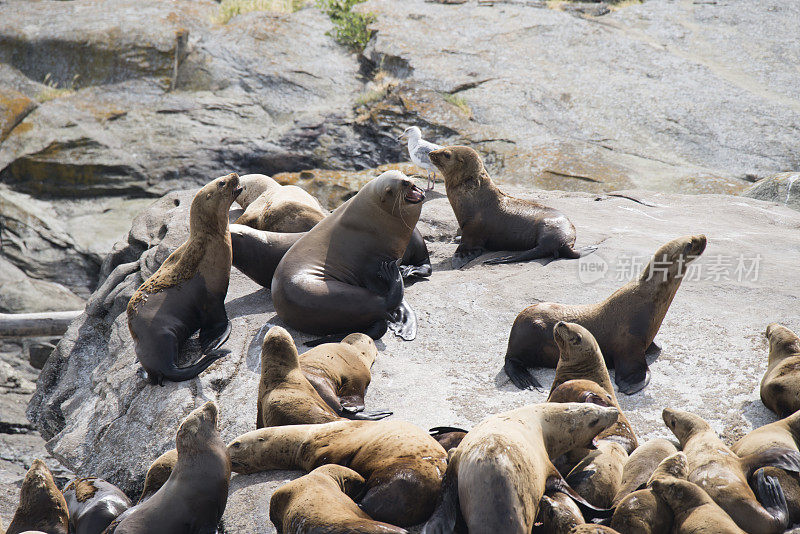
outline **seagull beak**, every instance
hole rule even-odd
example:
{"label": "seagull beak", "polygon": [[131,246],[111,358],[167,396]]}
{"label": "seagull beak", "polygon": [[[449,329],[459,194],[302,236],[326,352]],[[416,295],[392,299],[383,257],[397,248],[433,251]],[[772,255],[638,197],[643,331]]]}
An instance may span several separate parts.
{"label": "seagull beak", "polygon": [[405,140],[406,136],[406,133],[402,133],[397,139],[397,141],[401,141]]}

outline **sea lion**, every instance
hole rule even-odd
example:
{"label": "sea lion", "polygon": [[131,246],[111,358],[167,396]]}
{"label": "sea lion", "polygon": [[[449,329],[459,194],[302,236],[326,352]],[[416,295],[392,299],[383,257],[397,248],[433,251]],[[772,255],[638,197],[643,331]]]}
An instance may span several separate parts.
{"label": "sea lion", "polygon": [[443,174],[447,196],[461,229],[461,240],[451,264],[457,270],[487,251],[520,251],[513,254],[483,262],[488,264],[507,263],[552,257],[576,259],[581,254],[573,249],[575,241],[575,227],[563,213],[533,201],[514,198],[502,192],[493,182],[477,152],[467,146],[450,146],[430,152],[430,159]]}
{"label": "sea lion", "polygon": [[[141,285],[130,300],[127,309],[128,325],[135,344],[136,355],[151,382],[163,385],[164,380],[181,381],[193,378],[226,353],[218,349],[229,337],[230,327],[224,304],[229,282],[232,252],[227,213],[232,202],[241,191],[238,176],[233,173],[206,184],[194,197],[190,210],[189,238],[169,256],[156,272]],[[177,368],[176,361],[180,347],[198,328],[201,350],[205,356],[190,366]]]}
{"label": "sea lion", "polygon": [[788,524],[788,512],[784,494],[775,479],[765,476],[755,481],[758,499],[748,484],[748,479],[759,467],[770,466],[796,471],[800,470],[800,453],[792,449],[774,448],[762,453],[741,458],[728,448],[706,422],[698,416],[689,412],[666,408],[662,414],[663,420],[677,438],[688,459],[689,471],[688,481],[698,485],[744,530],[752,534],[765,534],[783,532]]}
{"label": "sea lion", "polygon": [[27,531],[42,531],[48,534],[68,534],[69,528],[68,508],[65,499],[54,482],[52,474],[43,461],[35,459],[26,474],[21,486],[19,503],[11,522],[6,530],[6,534],[20,534]]}
{"label": "sea lion", "polygon": [[615,407],[605,407],[589,403],[541,403],[494,415],[483,420],[470,431],[458,447],[452,450],[445,477],[442,500],[423,530],[424,534],[440,534],[453,532],[459,509],[471,534],[491,533],[530,534],[542,496],[553,491],[568,491],[583,504],[587,504],[568,487],[550,460],[576,447],[588,447],[596,435],[616,422],[619,412]]}
{"label": "sea lion", "polygon": [[[241,272],[263,287],[270,288],[274,273],[285,253],[307,232],[286,233],[263,231],[239,224],[231,224],[230,229],[232,243],[233,265]],[[432,270],[429,254],[423,237],[416,226],[403,256],[398,262],[400,271],[404,280],[430,277]]]}
{"label": "sea lion", "polygon": [[326,343],[310,349],[299,357],[300,365],[303,374],[320,396],[338,416],[350,419],[377,420],[390,416],[393,412],[385,411],[370,413],[364,412],[364,398],[371,379],[370,369],[377,355],[377,348],[372,338],[363,334],[355,333],[347,336],[339,343]]}
{"label": "sea lion", "polygon": [[142,503],[158,491],[169,478],[178,458],[177,449],[172,449],[165,452],[154,461],[149,468],[146,474],[144,486],[142,493],[137,503],[138,504]]}
{"label": "sea lion", "polygon": [[105,480],[95,477],[84,477],[72,480],[65,488],[63,493],[69,512],[69,521],[75,534],[101,534],[111,522],[132,505],[127,496],[118,488]]}
{"label": "sea lion", "polygon": [[784,418],[794,413],[800,409],[800,338],[789,329],[774,322],[767,327],[766,334],[770,344],[768,363],[768,368],[761,382],[760,394],[764,405],[774,412],[780,417]]}
{"label": "sea lion", "polygon": [[236,220],[236,224],[246,225],[259,230],[291,233],[308,231],[326,217],[327,213],[313,196],[300,187],[292,185],[283,186],[270,177],[262,174],[250,174],[242,176],[240,180],[243,190],[237,202],[245,209],[244,213]]}
{"label": "sea lion", "polygon": [[[800,410],[788,417],[755,429],[732,445],[731,450],[741,457],[767,453],[772,449],[789,449],[798,450],[798,443],[800,443]],[[777,479],[785,495],[789,512],[789,525],[800,523],[800,475],[777,468],[768,467],[763,469],[762,477],[771,476]],[[751,479],[751,483],[758,472],[758,470]]]}
{"label": "sea lion", "polygon": [[359,503],[362,510],[375,520],[405,527],[422,522],[429,516],[441,491],[441,485],[447,462],[446,452],[432,437],[413,424],[400,421],[339,421],[331,423],[263,428],[240,435],[228,445],[234,472],[244,474],[275,469],[298,469],[308,472],[324,464],[346,465],[366,479],[366,491]]}
{"label": "sea lion", "polygon": [[558,348],[553,339],[553,327],[559,320],[577,323],[588,329],[597,340],[608,365],[616,368],[615,381],[622,393],[633,394],[645,387],[649,381],[649,372],[645,356],[681,283],[686,264],[698,257],[705,249],[707,238],[703,235],[680,237],[661,246],[638,278],[625,285],[604,301],[589,305],[568,305],[546,302],[528,307],[516,317],[510,334],[504,368],[511,381],[520,389],[540,387],[527,368],[538,366],[555,367],[558,361]]}
{"label": "sea lion", "polygon": [[675,528],[671,531],[677,534],[746,534],[711,497],[699,486],[689,481],[676,478],[665,478],[653,482],[652,487],[654,494],[665,501],[671,509],[674,517],[673,522]]}
{"label": "sea lion", "polygon": [[418,219],[425,193],[400,171],[387,171],[368,183],[357,193],[295,243],[283,258],[277,268],[271,284],[273,303],[279,317],[292,327],[305,332],[322,335],[361,332],[378,339],[389,329],[408,341],[416,336],[416,317],[403,298],[404,290],[402,277],[397,264],[407,246]]}
{"label": "sea lion", "polygon": [[355,502],[364,491],[366,482],[362,476],[347,467],[329,464],[318,467],[308,474],[285,484],[276,490],[271,497],[269,511],[271,520],[280,534],[312,534],[318,532],[334,534],[406,534],[408,530],[385,523],[373,520]]}
{"label": "sea lion", "polygon": [[611,527],[627,534],[670,534],[672,527],[673,515],[669,505],[652,491],[652,485],[655,480],[670,478],[686,479],[688,475],[688,464],[685,454],[677,451],[660,462],[642,488],[628,494],[615,505],[615,510],[610,523]]}
{"label": "sea lion", "polygon": [[157,533],[171,534],[209,532],[215,532],[224,511],[227,501],[231,467],[227,449],[218,432],[218,408],[214,402],[208,402],[189,414],[179,426],[176,437],[178,459],[166,483],[151,497],[129,509],[116,519],[107,530],[108,534]]}
{"label": "sea lion", "polygon": [[585,523],[582,513],[576,503],[567,495],[563,493],[557,492],[550,496],[543,495],[539,504],[539,515],[537,519],[537,523],[533,529],[533,534],[568,534],[574,527]]}
{"label": "sea lion", "polygon": [[678,452],[674,444],[666,439],[659,438],[648,441],[637,447],[630,455],[624,467],[620,487],[613,499],[612,506],[616,506],[624,497],[633,492],[644,488],[655,470],[664,459]]}
{"label": "sea lion", "polygon": [[570,534],[620,534],[617,530],[601,524],[584,524],[575,526],[571,529]]}
{"label": "sea lion", "polygon": [[456,447],[457,447],[466,435],[468,431],[457,427],[441,426],[429,429],[430,434],[447,452]]}

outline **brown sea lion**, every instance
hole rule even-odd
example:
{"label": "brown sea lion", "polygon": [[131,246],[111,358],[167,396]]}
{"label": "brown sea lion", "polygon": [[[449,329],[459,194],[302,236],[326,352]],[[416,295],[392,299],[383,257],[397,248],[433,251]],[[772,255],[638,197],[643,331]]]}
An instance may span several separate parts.
{"label": "brown sea lion", "polygon": [[43,461],[35,458],[21,485],[19,503],[11,522],[6,530],[6,534],[20,534],[27,531],[42,531],[48,534],[68,534],[69,528],[68,508],[65,499],[54,482],[52,474]]}
{"label": "brown sea lion", "polygon": [[673,521],[673,514],[669,505],[652,491],[652,485],[655,480],[676,478],[685,480],[688,475],[688,462],[684,453],[676,452],[660,462],[642,488],[628,494],[617,503],[610,524],[615,529],[627,534],[670,534]]}
{"label": "brown sea lion", "polygon": [[308,472],[324,464],[346,465],[366,479],[366,492],[359,502],[361,509],[375,520],[402,526],[418,524],[429,516],[441,491],[441,482],[446,468],[447,456],[443,448],[423,430],[410,422],[385,421],[340,421],[322,424],[262,428],[239,436],[228,445],[234,471],[245,474],[276,469],[299,469]]}
{"label": "brown sea lion", "polygon": [[[797,450],[800,442],[800,410],[788,417],[755,429],[732,445],[731,450],[739,456],[744,457],[767,453],[772,449],[792,449]],[[751,483],[759,477],[771,476],[777,479],[785,495],[789,512],[789,525],[800,523],[800,474],[776,468],[768,467],[756,471],[751,479]]]}
{"label": "brown sea lion", "polygon": [[633,394],[645,387],[650,380],[645,354],[653,341],[682,280],[686,265],[700,255],[705,249],[707,238],[703,235],[679,237],[660,247],[639,277],[619,289],[603,302],[589,305],[568,305],[546,302],[528,307],[516,317],[510,334],[504,368],[511,381],[519,388],[539,387],[538,383],[527,369],[534,366],[555,367],[558,361],[558,349],[553,337],[553,326],[560,321],[576,322],[588,329],[597,340],[608,365],[616,368],[615,381],[622,393]]}
{"label": "brown sea lion", "polygon": [[308,231],[327,216],[327,212],[322,208],[317,199],[300,187],[292,185],[283,186],[270,177],[262,174],[242,175],[240,180],[243,190],[238,202],[246,211],[236,220],[236,224],[246,225],[259,230],[291,233]]}
{"label": "brown sea lion", "polygon": [[340,343],[326,343],[310,349],[299,357],[300,365],[303,374],[320,396],[338,416],[351,419],[378,420],[389,416],[393,412],[385,411],[370,413],[364,412],[365,404],[364,397],[371,380],[370,369],[377,355],[377,348],[372,338],[364,334],[357,333],[346,336]]}
{"label": "brown sea lion", "polygon": [[760,394],[763,403],[780,417],[784,418],[794,413],[800,409],[800,338],[789,329],[774,322],[767,327],[766,334],[770,344],[768,364],[768,368],[761,382]]}
{"label": "brown sea lion", "polygon": [[72,480],[65,488],[63,493],[69,512],[69,521],[75,534],[101,534],[111,522],[132,505],[127,496],[118,488],[105,480],[95,477],[84,477]]}
{"label": "brown sea lion", "polygon": [[346,335],[353,332],[365,333],[376,339],[382,336],[388,328],[404,339],[411,340],[416,336],[416,317],[403,298],[404,286],[397,262],[403,255],[420,214],[424,192],[400,171],[387,171],[367,184],[355,195],[301,238],[284,256],[277,268],[271,286],[273,302],[279,317],[292,327],[308,333]]}
{"label": "brown sea lion", "polygon": [[567,534],[571,531],[573,527],[584,524],[585,520],[577,504],[567,495],[563,493],[557,492],[549,496],[547,495],[542,496],[539,505],[539,514],[535,525],[532,532],[534,534]]}
{"label": "brown sea lion", "polygon": [[[241,190],[237,174],[229,174],[206,185],[194,196],[190,210],[189,238],[169,256],[156,272],[141,285],[130,300],[127,309],[128,325],[135,344],[136,355],[152,383],[163,384],[163,380],[181,381],[193,378],[226,353],[218,349],[229,337],[230,327],[224,304],[229,282],[232,252],[227,213],[231,204]],[[198,328],[201,350],[205,356],[190,366],[178,368],[176,362],[180,347]]]}
{"label": "brown sea lion", "polygon": [[138,504],[142,503],[158,491],[169,478],[178,458],[177,449],[172,449],[165,452],[154,461],[149,468],[146,474],[144,486],[142,493],[137,503]]}
{"label": "brown sea lion", "polygon": [[655,470],[664,459],[678,452],[674,444],[666,439],[659,438],[648,441],[637,447],[630,455],[624,467],[620,487],[613,499],[612,506],[616,506],[627,495],[637,490],[644,488]]}
{"label": "brown sea lion", "polygon": [[796,471],[800,470],[800,454],[795,449],[777,448],[741,458],[728,448],[706,422],[698,416],[689,412],[666,408],[662,415],[667,426],[678,439],[688,459],[689,471],[688,481],[698,485],[743,529],[752,534],[766,534],[784,532],[788,523],[788,512],[785,497],[777,480],[763,475],[755,481],[758,500],[748,484],[748,479],[759,467],[770,466]]}
{"label": "brown sea lion", "polygon": [[617,530],[600,524],[584,524],[582,525],[577,525],[571,529],[570,534],[620,534]]}
{"label": "brown sea lion", "polygon": [[717,503],[699,486],[689,481],[676,478],[665,478],[653,481],[652,488],[654,494],[665,501],[671,509],[674,517],[673,522],[675,528],[671,531],[677,534],[746,534]]}
{"label": "brown sea lion", "polygon": [[107,530],[108,534],[159,533],[170,534],[215,532],[226,506],[231,470],[230,460],[227,449],[218,432],[218,410],[215,402],[209,402],[191,412],[181,424],[176,435],[178,459],[166,483],[153,495],[142,503],[130,508],[115,520]]}
{"label": "brown sea lion", "polygon": [[447,452],[456,447],[457,447],[466,435],[468,431],[460,428],[447,426],[440,426],[429,429],[430,434]]}
{"label": "brown sea lion", "polygon": [[309,473],[282,486],[273,493],[270,502],[270,519],[280,534],[312,534],[316,533],[341,534],[405,534],[408,530],[385,523],[373,520],[355,502],[365,490],[366,480],[356,472],[344,466],[328,464],[318,467]]}
{"label": "brown sea lion", "polygon": [[619,415],[618,409],[587,403],[541,403],[491,416],[483,420],[470,431],[458,447],[452,450],[445,479],[442,500],[433,516],[426,524],[423,533],[428,534],[453,533],[459,509],[471,534],[491,533],[530,534],[542,496],[552,491],[567,491],[584,505],[588,504],[571,491],[551,461],[573,448],[589,446],[597,434],[614,423]]}
{"label": "brown sea lion", "polygon": [[514,198],[500,191],[489,176],[478,153],[471,148],[464,146],[450,146],[430,152],[430,159],[443,174],[447,196],[461,229],[461,241],[456,250],[452,263],[453,268],[459,269],[477,257],[489,251],[520,251],[513,254],[483,262],[488,264],[509,263],[550,257],[579,258],[580,253],[572,249],[575,242],[575,227],[563,213],[533,201]]}
{"label": "brown sea lion", "polygon": [[[241,224],[232,224],[230,228],[233,256],[232,264],[241,272],[263,287],[270,288],[274,273],[285,253],[307,232],[285,233],[257,230]],[[402,257],[398,262],[401,275],[404,280],[430,277],[432,270],[429,254],[422,235],[416,227],[411,235],[411,239]]]}

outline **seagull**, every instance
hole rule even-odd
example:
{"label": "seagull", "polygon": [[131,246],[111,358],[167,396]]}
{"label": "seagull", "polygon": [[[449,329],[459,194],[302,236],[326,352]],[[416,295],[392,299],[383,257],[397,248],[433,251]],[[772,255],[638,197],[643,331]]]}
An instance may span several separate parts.
{"label": "seagull", "polygon": [[[427,190],[432,190],[435,184],[436,168],[429,158],[429,153],[443,147],[422,139],[421,130],[416,125],[405,129],[405,130],[398,140],[408,139],[408,149],[410,158],[413,163],[426,171],[428,180],[427,186]],[[430,177],[432,172],[433,178]]]}

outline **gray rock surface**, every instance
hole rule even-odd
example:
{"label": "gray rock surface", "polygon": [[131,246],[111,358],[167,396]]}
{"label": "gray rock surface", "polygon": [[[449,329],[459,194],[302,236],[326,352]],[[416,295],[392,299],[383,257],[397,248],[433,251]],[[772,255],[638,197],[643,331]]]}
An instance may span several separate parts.
{"label": "gray rock surface", "polygon": [[[419,316],[418,339],[407,343],[387,335],[377,343],[380,349],[366,403],[374,409],[392,409],[395,417],[423,426],[454,425],[470,427],[487,415],[547,398],[544,391],[516,391],[501,370],[508,333],[516,313],[540,299],[584,304],[602,299],[637,273],[661,243],[688,233],[706,233],[709,243],[696,275],[683,283],[656,339],[662,350],[651,366],[653,382],[639,394],[619,400],[641,440],[670,435],[660,418],[662,407],[677,406],[700,413],[729,443],[750,429],[775,419],[759,400],[758,385],[768,360],[764,328],[774,320],[800,331],[797,312],[800,252],[800,214],[791,209],[745,198],[717,195],[693,196],[635,191],[624,193],[642,202],[614,196],[559,192],[528,193],[509,187],[509,192],[541,200],[568,213],[577,227],[579,247],[596,243],[598,251],[582,260],[533,263],[451,270],[448,263],[455,249],[456,222],[446,199],[434,193],[423,209],[421,230],[427,237],[434,266],[432,278],[407,287],[407,297]],[[219,403],[224,440],[254,428],[260,340],[268,326],[282,323],[275,313],[268,293],[234,269],[226,304],[234,329],[226,346],[232,352],[193,381],[151,387],[140,377],[123,309],[134,290],[187,236],[187,210],[191,191],[166,195],[136,219],[127,240],[118,244],[101,269],[108,274],[88,303],[86,313],[72,324],[42,372],[27,415],[47,440],[51,454],[76,473],[97,475],[113,481],[133,495],[140,489],[148,463],[173,445],[176,425],[191,409],[212,398]],[[267,517],[270,492],[296,473],[278,472],[234,477],[224,521],[225,532],[275,532]],[[197,344],[191,342],[182,356],[187,360],[198,356]],[[536,370],[545,387],[553,377],[553,370]],[[737,272],[739,259],[758,273]],[[298,344],[312,337],[292,331]],[[582,265],[596,265],[601,271],[591,271]],[[766,239],[781,246],[765,247]]]}
{"label": "gray rock surface", "polygon": [[787,172],[785,173],[779,173],[760,180],[741,193],[743,196],[772,202],[792,208],[800,211],[800,172]]}

